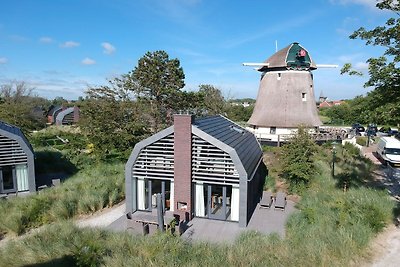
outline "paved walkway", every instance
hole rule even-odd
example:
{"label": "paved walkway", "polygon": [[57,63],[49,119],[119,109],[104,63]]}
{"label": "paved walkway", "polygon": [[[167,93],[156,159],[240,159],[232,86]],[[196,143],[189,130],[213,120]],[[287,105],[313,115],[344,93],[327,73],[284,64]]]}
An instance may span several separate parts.
{"label": "paved walkway", "polygon": [[[256,207],[251,219],[246,228],[240,228],[238,222],[232,222],[206,219],[204,218],[195,218],[187,224],[187,230],[183,233],[182,238],[191,241],[201,241],[231,243],[243,232],[247,230],[252,230],[267,234],[276,233],[283,238],[285,235],[285,225],[289,215],[295,211],[295,202],[288,200],[285,210],[276,210],[273,208],[268,209]],[[78,220],[76,223],[79,227],[94,227],[105,228],[112,231],[126,231],[132,234],[142,234],[142,227],[140,223],[136,223],[134,219],[128,220],[125,214],[125,202],[113,208],[108,209],[92,216]],[[151,227],[150,234],[156,231],[155,227]]]}
{"label": "paved walkway", "polygon": [[83,218],[76,221],[76,225],[80,227],[96,227],[105,228],[107,227],[123,216],[125,217],[125,202],[123,202],[112,208],[104,210],[100,212],[86,218]]}
{"label": "paved walkway", "polygon": [[265,234],[277,233],[279,235],[283,238],[285,235],[285,225],[289,215],[295,211],[295,203],[289,200],[288,201],[285,210],[276,210],[273,208],[268,209],[256,207],[251,219],[246,228],[240,228],[238,222],[232,222],[213,220],[202,218],[195,218],[188,223],[188,228],[181,237],[189,241],[204,241],[222,243],[231,243],[235,241],[243,231],[253,230]]}

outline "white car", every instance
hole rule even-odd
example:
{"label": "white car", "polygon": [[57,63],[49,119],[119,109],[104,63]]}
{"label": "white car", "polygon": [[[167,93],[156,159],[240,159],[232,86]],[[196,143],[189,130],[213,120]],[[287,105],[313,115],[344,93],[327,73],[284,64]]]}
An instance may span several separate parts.
{"label": "white car", "polygon": [[400,167],[400,141],[393,137],[382,137],[378,143],[376,154],[385,162],[385,164],[389,163],[391,166],[396,167]]}

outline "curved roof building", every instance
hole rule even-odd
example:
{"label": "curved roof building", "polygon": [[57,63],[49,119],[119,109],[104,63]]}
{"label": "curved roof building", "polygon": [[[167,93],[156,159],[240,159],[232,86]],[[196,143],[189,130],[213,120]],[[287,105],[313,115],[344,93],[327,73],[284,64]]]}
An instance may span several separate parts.
{"label": "curved roof building", "polygon": [[76,124],[79,120],[79,108],[75,106],[74,107],[70,107],[63,110],[56,115],[55,121],[56,125],[69,125]]}
{"label": "curved roof building", "polygon": [[254,135],[238,125],[222,116],[214,116],[195,120],[192,115],[174,115],[174,125],[157,133],[150,137],[136,144],[125,167],[126,191],[126,208],[128,213],[151,211],[156,207],[155,194],[160,193],[162,197],[163,207],[168,213],[178,214],[180,218],[195,217],[239,222],[240,227],[246,226],[261,196],[266,173],[265,165],[262,160],[262,150]]}
{"label": "curved roof building", "polygon": [[22,132],[19,128],[1,121],[0,122],[0,193],[3,194],[13,193],[26,191],[35,192],[36,190],[34,163],[34,155],[32,147]]}
{"label": "curved roof building", "polygon": [[261,127],[296,128],[300,125],[304,125],[310,127],[316,127],[322,124],[318,116],[314,93],[313,77],[311,71],[317,68],[308,51],[298,43],[295,42],[277,52],[265,61],[266,65],[258,69],[262,74],[257,98],[254,110],[252,116],[247,123],[254,127]]}

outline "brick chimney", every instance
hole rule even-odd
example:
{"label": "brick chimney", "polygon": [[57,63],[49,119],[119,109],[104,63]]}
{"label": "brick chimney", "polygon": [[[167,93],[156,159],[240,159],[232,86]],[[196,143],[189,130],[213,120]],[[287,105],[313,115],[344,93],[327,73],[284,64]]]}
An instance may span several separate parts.
{"label": "brick chimney", "polygon": [[191,129],[194,118],[194,115],[182,114],[175,114],[174,117],[174,203],[174,212],[180,216],[180,220],[191,219],[192,200],[191,193],[191,162],[192,158],[191,151],[191,146],[192,140]]}

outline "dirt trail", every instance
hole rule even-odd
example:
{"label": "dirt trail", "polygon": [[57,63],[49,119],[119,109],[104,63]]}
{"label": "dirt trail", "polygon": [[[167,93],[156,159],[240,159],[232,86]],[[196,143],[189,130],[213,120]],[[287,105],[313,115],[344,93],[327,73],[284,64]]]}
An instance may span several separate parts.
{"label": "dirt trail", "polygon": [[370,252],[372,256],[371,260],[362,266],[382,267],[395,266],[400,266],[400,258],[399,260],[400,252],[400,228],[393,225],[390,225],[386,230],[375,238],[372,243],[370,247]]}
{"label": "dirt trail", "polygon": [[[384,267],[391,266],[400,266],[400,228],[395,226],[394,224],[391,224],[380,234],[372,241],[369,250],[370,258],[363,263],[358,266]],[[384,169],[380,169],[374,172],[377,181],[378,179],[386,188],[389,194],[393,196],[399,194],[399,186],[398,181],[391,181],[386,178],[385,171]],[[376,149],[376,145],[371,147],[361,149],[364,156],[372,160],[376,165],[381,164],[379,160],[375,156],[373,153]],[[397,198],[396,201],[400,201]]]}

